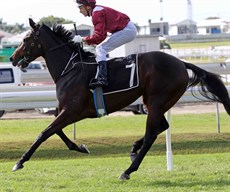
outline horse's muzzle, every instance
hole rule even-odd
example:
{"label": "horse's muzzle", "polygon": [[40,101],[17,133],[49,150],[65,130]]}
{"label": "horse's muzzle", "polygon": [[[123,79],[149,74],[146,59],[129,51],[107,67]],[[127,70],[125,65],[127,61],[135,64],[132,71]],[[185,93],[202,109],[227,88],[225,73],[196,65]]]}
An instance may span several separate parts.
{"label": "horse's muzzle", "polygon": [[9,59],[12,63],[13,66],[15,66],[19,63],[14,61],[16,60],[14,60],[13,57],[12,55]]}

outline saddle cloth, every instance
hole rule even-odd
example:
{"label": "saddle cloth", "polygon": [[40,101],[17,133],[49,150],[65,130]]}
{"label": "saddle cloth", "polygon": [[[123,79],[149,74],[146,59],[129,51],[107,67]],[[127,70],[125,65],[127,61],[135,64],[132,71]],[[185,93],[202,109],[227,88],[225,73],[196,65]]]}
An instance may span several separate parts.
{"label": "saddle cloth", "polygon": [[[108,87],[103,88],[104,95],[119,92],[126,91],[134,88],[139,86],[138,68],[137,55],[138,54],[133,54],[126,57],[116,58],[107,61],[108,80],[109,84]],[[97,70],[95,73],[95,77],[97,75],[96,74]]]}

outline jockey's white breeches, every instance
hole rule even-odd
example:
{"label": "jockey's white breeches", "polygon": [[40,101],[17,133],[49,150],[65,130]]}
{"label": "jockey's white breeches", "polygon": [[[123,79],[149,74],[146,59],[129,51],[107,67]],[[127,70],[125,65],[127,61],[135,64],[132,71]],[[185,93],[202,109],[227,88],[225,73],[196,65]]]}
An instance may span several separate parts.
{"label": "jockey's white breeches", "polygon": [[137,30],[136,27],[133,22],[130,21],[124,29],[119,31],[112,34],[108,37],[102,42],[96,46],[96,61],[98,62],[107,60],[106,55],[111,51],[118,47],[131,41],[134,40],[137,34]]}

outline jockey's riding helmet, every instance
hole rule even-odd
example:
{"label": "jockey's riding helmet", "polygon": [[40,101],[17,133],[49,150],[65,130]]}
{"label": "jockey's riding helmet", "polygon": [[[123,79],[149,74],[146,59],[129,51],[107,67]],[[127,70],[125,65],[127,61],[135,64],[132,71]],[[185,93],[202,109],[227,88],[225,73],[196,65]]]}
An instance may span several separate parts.
{"label": "jockey's riding helmet", "polygon": [[95,6],[96,2],[96,0],[76,0],[76,4],[77,2],[78,6],[87,5],[91,6]]}

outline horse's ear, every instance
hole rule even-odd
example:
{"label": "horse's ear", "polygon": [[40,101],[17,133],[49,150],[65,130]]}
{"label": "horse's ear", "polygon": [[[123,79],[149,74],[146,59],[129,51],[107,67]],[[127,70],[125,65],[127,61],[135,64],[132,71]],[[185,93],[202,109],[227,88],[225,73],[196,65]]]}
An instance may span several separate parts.
{"label": "horse's ear", "polygon": [[36,24],[31,17],[30,19],[29,17],[29,23],[32,28],[35,29],[39,27],[39,24]]}

